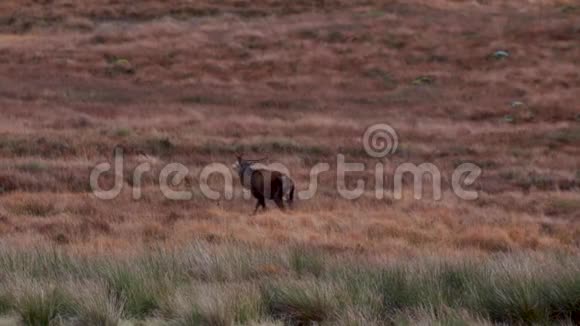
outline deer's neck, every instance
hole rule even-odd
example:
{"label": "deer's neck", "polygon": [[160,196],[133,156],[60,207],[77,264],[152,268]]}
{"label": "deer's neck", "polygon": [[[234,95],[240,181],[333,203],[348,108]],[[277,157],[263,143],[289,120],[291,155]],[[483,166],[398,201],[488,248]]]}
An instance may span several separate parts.
{"label": "deer's neck", "polygon": [[242,165],[239,172],[240,179],[244,182],[244,176],[251,174],[251,173],[253,170],[251,166],[251,164],[243,165]]}

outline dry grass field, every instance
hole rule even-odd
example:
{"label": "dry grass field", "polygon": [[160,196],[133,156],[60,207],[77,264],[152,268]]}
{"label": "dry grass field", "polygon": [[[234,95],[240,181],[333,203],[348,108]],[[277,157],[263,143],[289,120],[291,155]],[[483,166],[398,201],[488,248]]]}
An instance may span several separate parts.
{"label": "dry grass field", "polygon": [[[96,325],[126,323],[209,325],[256,324],[328,325],[441,324],[580,322],[580,6],[574,1],[476,0],[392,1],[380,0],[254,1],[3,0],[0,4],[0,306],[7,323]],[[367,171],[348,174],[347,185],[352,188],[360,178],[367,182],[367,193],[353,202],[338,196],[335,174],[322,173],[315,198],[296,202],[294,210],[280,213],[270,201],[268,211],[251,217],[254,201],[242,200],[238,183],[234,201],[205,199],[198,191],[202,167],[214,162],[230,165],[238,152],[287,165],[300,191],[308,187],[310,168],[322,161],[336,167],[336,154],[345,154],[347,161],[365,163]],[[368,125],[388,122],[399,134],[399,148],[389,159],[388,173],[398,164],[432,162],[443,172],[443,200],[412,198],[412,179],[405,178],[405,198],[374,198],[374,159],[365,154],[361,139]],[[89,177],[92,167],[111,160],[115,146],[124,148],[124,191],[112,201],[99,200],[90,192]],[[165,198],[159,188],[159,173],[167,163],[183,163],[192,172],[176,189],[195,189],[192,200],[176,201]],[[449,186],[454,168],[467,161],[482,167],[483,173],[472,188],[479,192],[479,200],[465,202],[454,195]],[[143,177],[143,198],[132,200],[133,170],[146,161],[154,168]],[[210,183],[217,190],[224,182],[216,177]],[[114,174],[108,173],[102,182],[110,185]]]}

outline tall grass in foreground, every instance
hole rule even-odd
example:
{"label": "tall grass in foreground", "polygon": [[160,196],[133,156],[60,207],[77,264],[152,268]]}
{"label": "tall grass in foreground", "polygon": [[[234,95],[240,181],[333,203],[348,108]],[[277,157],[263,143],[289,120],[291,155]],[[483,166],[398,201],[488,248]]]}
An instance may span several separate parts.
{"label": "tall grass in foreground", "polygon": [[0,315],[16,318],[25,325],[116,325],[126,321],[174,325],[190,325],[281,324],[296,325],[325,324],[329,325],[440,324],[458,325],[504,323],[531,324],[564,323],[580,323],[580,257],[559,255],[507,254],[477,259],[419,259],[378,263],[351,256],[339,257],[300,246],[269,250],[262,250],[238,244],[213,244],[197,242],[180,251],[159,250],[130,257],[81,257],[53,250],[19,251],[5,249],[0,252]]}

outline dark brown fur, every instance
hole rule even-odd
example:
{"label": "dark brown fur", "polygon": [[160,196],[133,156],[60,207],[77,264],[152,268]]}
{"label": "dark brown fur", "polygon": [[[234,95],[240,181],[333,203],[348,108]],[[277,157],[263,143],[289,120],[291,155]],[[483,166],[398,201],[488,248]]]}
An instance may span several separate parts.
{"label": "dark brown fur", "polygon": [[[251,161],[246,161],[239,157],[238,158],[238,165],[242,167],[239,172],[242,184],[247,188],[249,188],[252,194],[257,200],[256,206],[254,212],[255,215],[260,207],[266,210],[266,199],[273,200],[278,207],[282,210],[285,211],[284,198],[284,178],[288,178],[285,175],[277,171],[255,168],[251,167]],[[293,201],[294,187],[292,183],[288,196],[288,203],[291,205]]]}
{"label": "dark brown fur", "polygon": [[254,213],[255,214],[260,206],[264,209],[266,208],[265,199],[272,199],[281,210],[285,210],[283,199],[283,185],[282,176],[281,172],[258,169],[251,172],[251,193],[258,201],[255,208]]}

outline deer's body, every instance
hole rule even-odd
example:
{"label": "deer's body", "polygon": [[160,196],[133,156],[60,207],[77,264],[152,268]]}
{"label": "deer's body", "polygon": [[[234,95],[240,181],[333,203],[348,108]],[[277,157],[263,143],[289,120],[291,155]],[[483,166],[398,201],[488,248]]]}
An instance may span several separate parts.
{"label": "deer's body", "polygon": [[243,160],[240,156],[233,168],[237,169],[243,187],[250,190],[253,196],[257,200],[254,215],[260,207],[266,208],[265,200],[273,200],[281,210],[285,210],[284,200],[291,206],[293,202],[294,192],[294,184],[290,177],[280,172],[254,167],[255,161]]}

